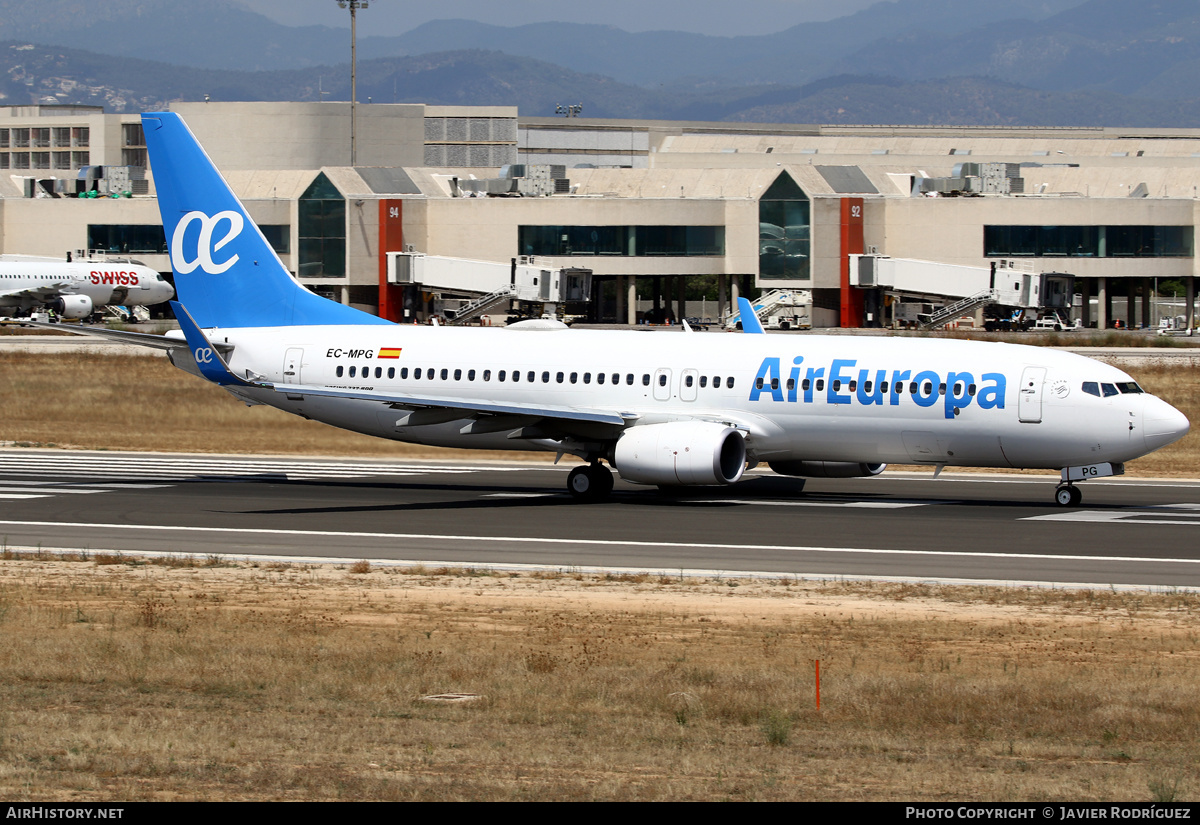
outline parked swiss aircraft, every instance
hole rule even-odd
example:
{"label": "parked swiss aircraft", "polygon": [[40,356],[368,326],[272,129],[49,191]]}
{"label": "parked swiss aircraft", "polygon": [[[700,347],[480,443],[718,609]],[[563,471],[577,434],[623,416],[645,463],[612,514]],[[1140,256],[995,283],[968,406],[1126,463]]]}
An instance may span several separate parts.
{"label": "parked swiss aircraft", "polygon": [[183,121],[173,113],[142,115],[179,297],[173,304],[185,340],[115,332],[113,337],[168,348],[172,362],[225,388],[247,404],[265,404],[349,430],[402,441],[462,448],[540,450],[579,456],[587,462],[569,473],[567,489],[579,499],[603,498],[613,487],[612,467],[627,481],[660,486],[733,484],[759,462],[786,476],[876,476],[889,463],[1061,470],[1056,502],[1075,506],[1082,500],[1076,481],[1123,473],[1124,463],[1171,443],[1189,431],[1188,419],[1118,369],[1074,354],[1029,346],[936,339],[765,334],[743,304],[749,335],[570,330],[559,324],[533,321],[501,329],[400,326],[314,295],[292,279]]}
{"label": "parked swiss aircraft", "polygon": [[69,261],[39,258],[14,257],[0,261],[0,307],[23,312],[52,308],[61,318],[76,319],[87,318],[99,308],[108,305],[131,306],[149,306],[169,300],[174,294],[173,288],[159,273],[143,265],[125,262]]}

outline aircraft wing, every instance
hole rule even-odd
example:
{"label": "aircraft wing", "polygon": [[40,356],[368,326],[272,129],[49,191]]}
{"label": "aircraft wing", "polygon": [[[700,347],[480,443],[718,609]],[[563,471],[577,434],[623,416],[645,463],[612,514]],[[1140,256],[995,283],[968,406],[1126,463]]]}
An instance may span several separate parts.
{"label": "aircraft wing", "polygon": [[[99,327],[84,328],[60,323],[48,323],[23,320],[3,322],[4,326],[26,326],[37,327],[76,334],[105,338],[126,344],[167,350],[187,347],[186,341],[161,335],[117,330]],[[232,350],[232,346],[225,344],[214,344],[214,348],[220,350]]]}
{"label": "aircraft wing", "polygon": [[[25,319],[0,321],[0,325],[17,327],[22,326],[36,327],[74,334],[105,338],[129,345],[141,346],[165,350],[188,347],[186,340],[163,335],[111,329],[104,327],[81,327],[68,324],[39,322]],[[212,348],[226,356],[233,351],[233,345],[219,342],[209,344]]]}
{"label": "aircraft wing", "polygon": [[63,289],[73,285],[71,281],[62,281],[45,284],[35,287],[0,292],[0,297],[9,298],[27,298],[40,301],[48,301],[60,296]]}
{"label": "aircraft wing", "polygon": [[514,405],[481,400],[404,394],[388,392],[321,387],[312,385],[275,384],[269,386],[277,392],[296,395],[378,401],[398,409],[415,410],[438,410],[450,413],[461,413],[462,419],[476,415],[491,416],[514,416],[533,419],[548,419],[566,422],[597,424],[623,429],[627,423],[639,417],[633,413],[624,413],[586,408],[548,405],[544,406]]}

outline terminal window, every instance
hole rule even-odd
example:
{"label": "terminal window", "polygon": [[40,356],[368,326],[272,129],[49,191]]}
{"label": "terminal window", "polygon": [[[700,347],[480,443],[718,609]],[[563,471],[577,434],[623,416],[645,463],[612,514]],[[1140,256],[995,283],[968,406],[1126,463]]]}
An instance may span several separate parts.
{"label": "terminal window", "polygon": [[721,256],[725,255],[725,228],[721,226],[580,226],[553,225],[549,226],[519,226],[519,247],[522,255],[565,256],[690,257]]}
{"label": "terminal window", "polygon": [[342,278],[346,276],[346,212],[345,199],[324,173],[320,173],[301,197],[298,204],[299,218],[298,228],[299,244],[298,273],[300,277],[313,278]]}
{"label": "terminal window", "polygon": [[1193,226],[1108,225],[1104,226],[984,226],[984,251],[986,257],[1189,257],[1193,255]]}
{"label": "terminal window", "polygon": [[761,278],[800,280],[810,280],[810,202],[807,196],[787,173],[782,173],[759,199],[760,234],[759,243],[759,273]]}

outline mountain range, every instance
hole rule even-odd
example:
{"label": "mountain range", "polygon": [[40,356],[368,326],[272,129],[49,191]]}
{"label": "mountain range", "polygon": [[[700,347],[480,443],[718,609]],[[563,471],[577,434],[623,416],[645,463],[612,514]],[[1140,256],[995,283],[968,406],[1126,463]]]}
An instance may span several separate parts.
{"label": "mountain range", "polygon": [[[816,123],[923,123],[1029,125],[1200,126],[1200,3],[1192,0],[895,0],[828,22],[802,24],[768,36],[717,37],[675,32],[628,33],[616,27],[554,23],[501,27],[466,21],[433,21],[397,37],[359,37],[359,101],[516,105],[524,116],[553,114],[556,104],[583,102],[585,116]],[[175,99],[260,100],[348,99],[349,31],[318,26],[285,27],[228,0],[187,3],[146,0],[110,0],[104,4],[57,0],[31,4],[0,0],[0,92],[7,103],[45,102],[102,103],[115,112],[155,108]]]}

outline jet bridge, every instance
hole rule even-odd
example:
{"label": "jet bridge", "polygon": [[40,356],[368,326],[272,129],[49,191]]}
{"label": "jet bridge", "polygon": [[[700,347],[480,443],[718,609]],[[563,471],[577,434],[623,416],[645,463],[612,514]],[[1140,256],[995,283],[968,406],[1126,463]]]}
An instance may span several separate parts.
{"label": "jet bridge", "polygon": [[976,267],[873,255],[850,255],[850,281],[852,286],[873,291],[882,298],[879,320],[892,326],[919,326],[925,329],[938,328],[967,316],[976,316],[981,310],[988,328],[999,328],[1016,324],[1024,325],[1027,311],[1035,321],[1039,310],[1069,311],[1074,290],[1074,277],[1066,274],[1037,272],[1029,262],[998,260],[990,267]]}
{"label": "jet bridge", "polygon": [[575,268],[561,268],[544,265],[532,256],[523,256],[505,263],[436,256],[413,252],[388,252],[387,257],[388,283],[414,287],[429,298],[427,314],[439,315],[449,324],[464,324],[490,309],[498,308],[507,314],[511,302],[540,305],[537,315],[556,314],[560,304],[589,302],[591,294],[591,270]]}

